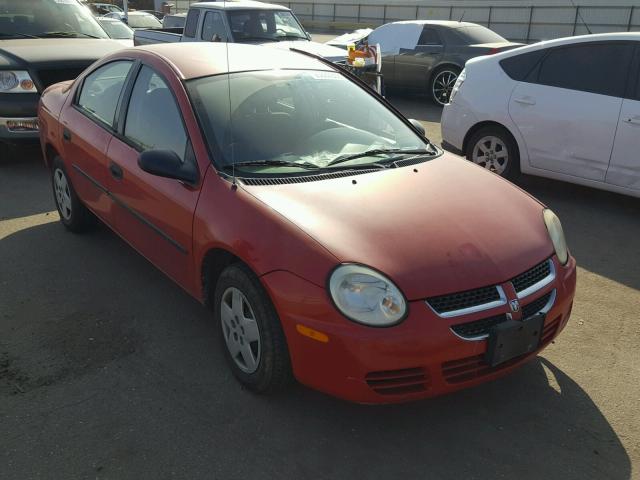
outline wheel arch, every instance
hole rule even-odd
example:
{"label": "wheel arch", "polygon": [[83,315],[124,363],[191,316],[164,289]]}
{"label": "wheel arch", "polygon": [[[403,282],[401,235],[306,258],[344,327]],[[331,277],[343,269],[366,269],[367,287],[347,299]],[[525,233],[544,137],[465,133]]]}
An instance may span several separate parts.
{"label": "wheel arch", "polygon": [[463,142],[462,149],[463,154],[466,156],[467,154],[468,143],[475,133],[481,129],[487,127],[493,127],[498,128],[505,131],[507,135],[509,135],[517,149],[518,159],[522,158],[521,157],[520,152],[520,146],[516,138],[511,131],[507,127],[500,123],[495,121],[483,121],[477,123],[470,128],[465,135]]}
{"label": "wheel arch", "polygon": [[211,296],[214,290],[220,276],[225,268],[233,264],[241,264],[248,268],[255,276],[255,271],[244,261],[239,257],[227,249],[219,247],[212,247],[204,255],[200,264],[201,266],[200,285],[204,304],[209,307],[213,306]]}
{"label": "wheel arch", "polygon": [[45,149],[44,154],[45,152],[44,159],[45,165],[49,168],[51,168],[53,164],[55,157],[60,156],[59,152],[57,150],[50,142],[45,145]]}

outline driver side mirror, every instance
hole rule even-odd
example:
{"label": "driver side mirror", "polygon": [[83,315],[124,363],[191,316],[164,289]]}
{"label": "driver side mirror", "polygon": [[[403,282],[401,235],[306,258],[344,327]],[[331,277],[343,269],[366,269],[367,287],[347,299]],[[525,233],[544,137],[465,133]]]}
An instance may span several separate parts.
{"label": "driver side mirror", "polygon": [[426,132],[424,127],[418,120],[414,119],[408,119],[408,120],[411,124],[422,136],[426,136]]}
{"label": "driver side mirror", "polygon": [[191,184],[197,183],[199,177],[197,169],[193,163],[182,161],[178,154],[171,150],[148,150],[141,153],[138,159],[138,164],[141,169],[146,172],[156,176],[179,180]]}

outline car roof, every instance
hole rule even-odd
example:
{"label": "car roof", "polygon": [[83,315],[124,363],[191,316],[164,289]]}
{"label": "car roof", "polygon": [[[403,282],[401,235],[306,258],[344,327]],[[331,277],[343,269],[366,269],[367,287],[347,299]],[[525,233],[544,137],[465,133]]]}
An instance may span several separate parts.
{"label": "car roof", "polygon": [[97,19],[99,22],[118,23],[122,23],[122,21],[116,18],[110,17],[100,16],[102,17],[96,17],[96,21]]}
{"label": "car roof", "polygon": [[226,0],[228,1],[206,2],[199,2],[191,4],[190,8],[216,9],[231,10],[254,9],[273,10],[278,10],[289,11],[290,9],[282,5],[272,4],[257,1],[247,0],[241,0],[237,1],[233,0]]}
{"label": "car roof", "polygon": [[171,65],[178,75],[185,80],[207,76],[245,71],[288,69],[299,69],[333,71],[332,67],[310,56],[286,50],[254,45],[214,42],[179,42],[177,43],[151,44],[123,50],[114,54],[109,58],[114,59],[128,56],[133,52],[146,52],[161,58]]}
{"label": "car roof", "polygon": [[538,50],[560,46],[591,42],[610,41],[640,41],[640,32],[616,32],[612,33],[592,34],[569,37],[541,41],[533,44],[527,45],[486,57],[478,57],[471,60],[475,62],[485,58],[498,61],[504,58]]}
{"label": "car roof", "polygon": [[452,28],[470,27],[481,26],[481,25],[475,23],[467,22],[462,22],[450,20],[406,20],[404,21],[391,22],[394,24],[407,24],[430,25],[440,26]]}

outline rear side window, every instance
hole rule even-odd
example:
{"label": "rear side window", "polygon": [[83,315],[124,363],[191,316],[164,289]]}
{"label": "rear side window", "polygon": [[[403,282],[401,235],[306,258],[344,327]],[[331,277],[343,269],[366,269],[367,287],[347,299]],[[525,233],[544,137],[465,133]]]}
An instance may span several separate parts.
{"label": "rear side window", "polygon": [[172,150],[184,161],[187,142],[187,136],[178,106],[169,87],[161,77],[145,65],[141,70],[134,86],[128,108],[124,133],[126,137],[143,151],[153,149]]}
{"label": "rear side window", "polygon": [[630,44],[620,43],[600,43],[596,44],[589,43],[575,46],[552,49],[542,61],[538,75],[537,83],[557,87],[605,95],[623,97],[632,57],[633,48]]}
{"label": "rear side window", "polygon": [[194,8],[189,10],[187,16],[185,25],[184,32],[183,31],[184,36],[194,38],[196,35],[199,18],[200,14],[200,10]]}
{"label": "rear side window", "polygon": [[541,60],[548,51],[543,49],[518,55],[501,60],[500,65],[507,75],[514,80],[519,81],[526,81],[527,76],[532,72],[540,60]]}
{"label": "rear side window", "polygon": [[128,74],[133,63],[129,61],[118,61],[110,63],[99,68],[87,76],[84,81],[77,101],[77,105],[81,110],[110,127],[113,127],[116,109]]}
{"label": "rear side window", "polygon": [[432,28],[428,27],[424,27],[418,41],[418,45],[440,45],[442,43],[436,30]]}

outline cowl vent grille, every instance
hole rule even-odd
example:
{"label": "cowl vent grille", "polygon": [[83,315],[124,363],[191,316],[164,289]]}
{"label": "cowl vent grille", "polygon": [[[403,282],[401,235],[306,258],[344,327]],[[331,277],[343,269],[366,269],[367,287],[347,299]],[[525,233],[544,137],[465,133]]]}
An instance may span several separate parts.
{"label": "cowl vent grille", "polygon": [[351,170],[327,173],[315,175],[305,175],[285,177],[256,177],[246,178],[238,177],[239,180],[246,185],[255,186],[269,186],[289,184],[305,183],[331,179],[343,178],[358,175],[376,172],[381,170],[375,169],[364,169],[362,170]]}

